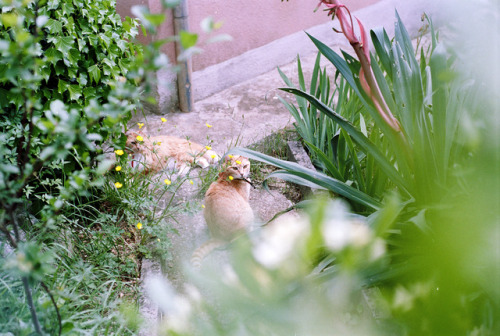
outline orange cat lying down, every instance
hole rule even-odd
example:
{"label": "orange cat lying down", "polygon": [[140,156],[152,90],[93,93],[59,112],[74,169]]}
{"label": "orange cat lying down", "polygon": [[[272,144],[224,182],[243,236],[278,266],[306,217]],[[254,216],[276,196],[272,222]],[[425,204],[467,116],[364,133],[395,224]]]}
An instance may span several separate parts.
{"label": "orange cat lying down", "polygon": [[146,136],[142,131],[130,131],[126,133],[127,137],[126,145],[127,149],[133,153],[133,158],[131,162],[133,168],[136,164],[139,169],[143,169],[147,172],[157,172],[161,170],[174,168],[181,174],[185,174],[189,170],[189,166],[195,164],[203,168],[207,167],[211,164],[218,162],[220,156],[209,148],[188,140],[172,136],[167,136],[163,135],[157,136]]}

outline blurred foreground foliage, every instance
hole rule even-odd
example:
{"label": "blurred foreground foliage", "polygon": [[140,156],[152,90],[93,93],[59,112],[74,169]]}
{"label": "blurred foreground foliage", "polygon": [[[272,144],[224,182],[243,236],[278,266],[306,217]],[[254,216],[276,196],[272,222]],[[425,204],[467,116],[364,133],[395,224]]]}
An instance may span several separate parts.
{"label": "blurred foreground foliage", "polygon": [[[167,316],[164,329],[168,335],[329,335],[334,334],[389,335],[496,335],[500,333],[500,256],[498,246],[500,234],[498,209],[500,184],[498,79],[500,75],[494,61],[498,54],[499,31],[491,32],[500,13],[495,1],[485,1],[480,9],[465,1],[449,12],[457,18],[439,39],[430,22],[430,48],[416,50],[400,18],[396,18],[395,37],[391,39],[385,31],[371,31],[371,39],[376,51],[368,59],[384,100],[399,123],[390,125],[379,114],[380,108],[360,78],[361,63],[344,51],[341,56],[311,36],[319,50],[337,69],[334,83],[316,66],[308,93],[299,64],[299,90],[283,75],[289,87],[283,90],[297,95],[297,106],[283,101],[296,120],[298,130],[321,172],[315,171],[244,148],[238,148],[231,151],[280,168],[269,176],[324,189],[344,200],[309,200],[301,204],[305,213],[298,217],[283,217],[233,243],[233,258],[227,263],[206,265],[202,272],[188,272],[192,283],[175,291],[172,286],[159,280],[152,283],[151,289]],[[338,93],[338,101],[334,100],[330,88]],[[352,46],[360,47],[351,33]],[[339,1],[323,1],[330,5],[339,5]],[[344,28],[349,17],[343,12]],[[341,106],[342,112],[332,109]]]}

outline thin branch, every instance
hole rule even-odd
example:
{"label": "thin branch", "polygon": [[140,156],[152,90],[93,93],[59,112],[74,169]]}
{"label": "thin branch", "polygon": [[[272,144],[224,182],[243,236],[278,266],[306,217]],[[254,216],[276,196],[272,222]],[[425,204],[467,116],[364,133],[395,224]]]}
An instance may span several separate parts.
{"label": "thin branch", "polygon": [[35,330],[39,335],[43,335],[38,317],[35,309],[31,292],[31,289],[29,285],[28,278],[25,276],[23,276],[22,279],[23,284],[26,295],[27,302],[30,310],[33,323]]}
{"label": "thin branch", "polygon": [[11,234],[7,228],[5,224],[2,224],[2,226],[0,226],[0,231],[2,231],[5,235],[8,241],[12,248],[17,248],[17,244],[14,238]]}
{"label": "thin branch", "polygon": [[46,292],[49,296],[53,305],[55,308],[58,320],[59,328],[59,333],[58,335],[60,336],[62,332],[62,321],[60,313],[56,303],[52,294],[47,285],[42,281],[40,283],[42,287]]}

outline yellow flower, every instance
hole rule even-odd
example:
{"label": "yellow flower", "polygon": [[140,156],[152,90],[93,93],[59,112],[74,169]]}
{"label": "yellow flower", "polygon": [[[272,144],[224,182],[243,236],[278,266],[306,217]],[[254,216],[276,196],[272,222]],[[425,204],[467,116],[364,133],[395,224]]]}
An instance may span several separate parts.
{"label": "yellow flower", "polygon": [[217,155],[213,154],[211,156],[212,159],[216,158],[216,156]]}
{"label": "yellow flower", "polygon": [[241,161],[237,160],[236,161],[235,160],[236,164],[241,164]]}
{"label": "yellow flower", "polygon": [[206,126],[207,128],[211,128],[213,126],[211,125],[207,123],[206,122]]}
{"label": "yellow flower", "polygon": [[144,123],[137,123],[137,124],[139,127],[140,130],[144,125]]}
{"label": "yellow flower", "polygon": [[203,208],[205,208],[205,205],[203,204],[200,206]]}
{"label": "yellow flower", "polygon": [[231,181],[235,178],[232,176],[227,177],[230,179],[228,180],[232,180]]}
{"label": "yellow flower", "polygon": [[143,140],[143,137],[139,135],[139,136],[136,137],[136,139],[140,142],[144,141]]}
{"label": "yellow flower", "polygon": [[161,122],[166,122],[167,120],[167,119],[162,117],[161,120]]}
{"label": "yellow flower", "polygon": [[136,226],[138,230],[141,230],[143,226],[142,223],[138,222]]}
{"label": "yellow flower", "polygon": [[189,180],[189,182],[192,186],[194,184],[193,180]]}
{"label": "yellow flower", "polygon": [[119,182],[117,182],[114,184],[117,189],[121,188],[123,185]]}
{"label": "yellow flower", "polygon": [[229,159],[232,159],[234,156],[230,154],[228,156]]}
{"label": "yellow flower", "polygon": [[158,237],[157,241],[160,242],[161,241]]}
{"label": "yellow flower", "polygon": [[166,185],[170,185],[171,183],[172,182],[168,179],[165,179],[164,182]]}
{"label": "yellow flower", "polygon": [[115,150],[115,154],[119,156],[123,155],[124,153],[124,151],[120,149],[119,150]]}
{"label": "yellow flower", "polygon": [[122,169],[122,167],[120,166],[116,166],[115,169],[117,172],[121,171]]}
{"label": "yellow flower", "polygon": [[209,146],[206,146],[204,147],[208,150],[209,150],[213,149]]}
{"label": "yellow flower", "polygon": [[156,145],[161,145],[161,141],[160,141],[156,143],[158,144]]}

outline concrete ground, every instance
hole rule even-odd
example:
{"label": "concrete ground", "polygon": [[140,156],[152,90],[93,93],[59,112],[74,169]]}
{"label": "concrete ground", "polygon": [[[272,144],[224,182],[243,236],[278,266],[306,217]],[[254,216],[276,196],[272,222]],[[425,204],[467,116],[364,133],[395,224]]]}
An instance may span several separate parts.
{"label": "concrete ground", "polygon": [[[146,134],[155,135],[164,134],[188,137],[192,140],[203,145],[209,145],[221,155],[234,145],[247,146],[278,130],[291,125],[293,121],[289,113],[278,99],[278,95],[291,100],[290,96],[276,89],[284,85],[276,69],[273,70],[231,86],[195,103],[195,111],[190,113],[170,113],[162,115],[138,115],[133,118],[131,125],[141,122],[145,124],[143,129]],[[178,221],[174,226],[178,233],[172,235],[172,254],[163,267],[163,273],[178,289],[182,289],[184,278],[182,269],[193,251],[208,238],[201,208],[193,214],[181,214]],[[277,212],[290,206],[291,202],[275,189],[271,194],[259,188],[251,192],[251,205],[260,221],[267,221]],[[394,5],[401,2],[387,0],[364,9],[355,15],[365,20],[365,28],[369,29],[374,26],[383,26],[392,31],[394,19]],[[412,22],[407,27],[413,36],[420,27],[416,22],[420,20],[422,9],[421,2],[405,2],[403,7],[399,12],[404,22]],[[194,185],[186,185],[177,196],[177,202],[181,203],[192,199],[202,202],[202,198],[196,194],[201,180],[193,177]],[[300,54],[305,74],[306,82],[310,77],[316,55],[308,47],[306,54]],[[158,314],[156,306],[150,301],[141,308],[144,316],[154,324],[154,319]],[[297,82],[296,62],[291,62],[281,67],[288,77]],[[150,276],[160,273],[155,260],[143,263],[150,266],[143,270],[143,276]],[[344,39],[338,39],[331,46],[335,50],[342,49],[350,51],[350,47],[344,43]],[[211,258],[224,258],[224,252],[217,251]],[[151,335],[151,330],[145,329],[141,335]],[[165,117],[168,122],[162,123],[160,117]],[[217,82],[213,86],[221,86]]]}

